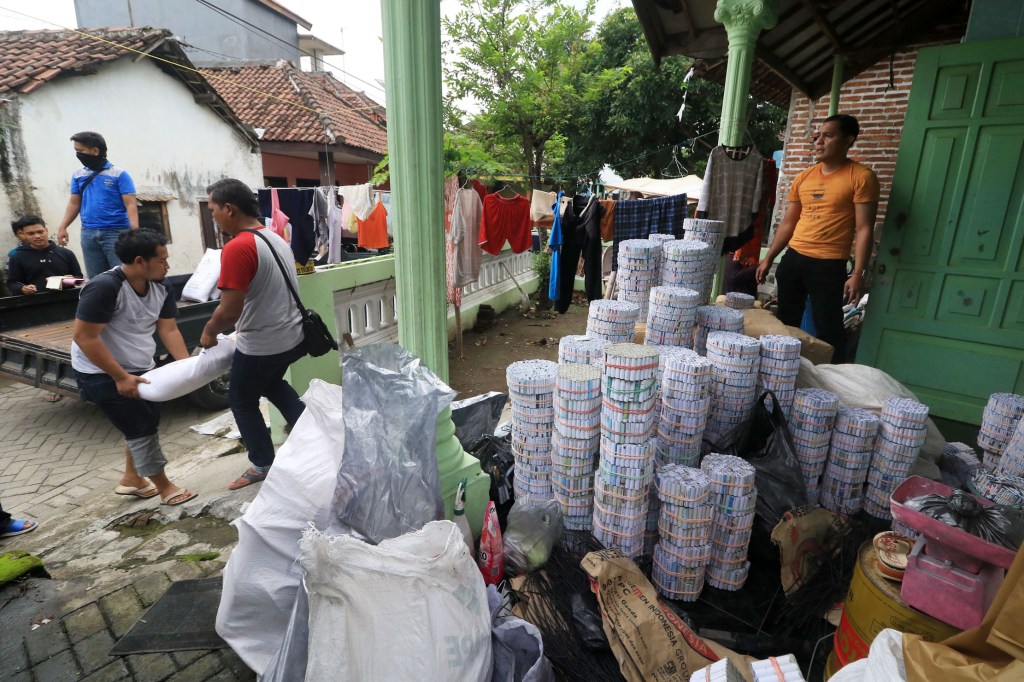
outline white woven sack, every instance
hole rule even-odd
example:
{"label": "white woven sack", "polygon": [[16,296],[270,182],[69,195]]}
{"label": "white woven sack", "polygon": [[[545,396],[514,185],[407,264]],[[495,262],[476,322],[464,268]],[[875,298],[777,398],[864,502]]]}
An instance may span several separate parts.
{"label": "white woven sack", "polygon": [[235,338],[233,334],[229,336],[218,335],[218,344],[210,348],[201,350],[199,354],[154,368],[141,376],[151,383],[140,383],[138,387],[141,398],[153,402],[164,402],[184,396],[204,386],[229,371],[235,348]]}
{"label": "white woven sack", "polygon": [[458,680],[462,682],[490,682],[492,673],[491,621],[484,581],[457,526],[449,521],[431,521],[419,530],[373,546],[350,536],[329,537],[314,529],[306,530],[300,543],[300,559],[309,596],[309,641],[306,680]]}

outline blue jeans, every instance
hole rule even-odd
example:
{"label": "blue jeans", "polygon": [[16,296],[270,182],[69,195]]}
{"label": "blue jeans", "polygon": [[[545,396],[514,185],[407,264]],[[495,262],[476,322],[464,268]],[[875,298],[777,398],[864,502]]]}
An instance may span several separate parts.
{"label": "blue jeans", "polygon": [[101,273],[122,264],[115,252],[114,247],[119,237],[127,229],[83,229],[81,241],[87,278],[92,278]]}
{"label": "blue jeans", "polygon": [[296,391],[283,378],[289,366],[305,355],[304,340],[290,350],[279,354],[260,356],[248,355],[236,350],[232,360],[229,391],[229,403],[242,439],[248,450],[248,456],[253,465],[263,467],[271,465],[275,456],[273,443],[259,406],[259,399],[264,396],[278,409],[290,427],[294,425],[305,408]]}

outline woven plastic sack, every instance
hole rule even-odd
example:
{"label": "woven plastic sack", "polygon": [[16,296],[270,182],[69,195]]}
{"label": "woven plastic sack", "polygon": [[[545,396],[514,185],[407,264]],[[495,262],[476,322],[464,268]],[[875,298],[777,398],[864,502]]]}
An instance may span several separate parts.
{"label": "woven plastic sack", "polygon": [[301,535],[312,524],[321,530],[327,526],[337,474],[345,447],[342,417],[343,407],[342,388],[314,378],[302,399],[307,407],[276,454],[275,462],[255,499],[242,517],[232,523],[238,529],[239,541],[224,570],[223,589],[216,622],[216,631],[255,673],[262,675],[283,641],[302,581],[302,571],[297,562]]}
{"label": "woven plastic sack", "polygon": [[492,639],[491,617],[484,583],[457,526],[449,521],[433,521],[418,531],[372,545],[350,536],[330,537],[312,529],[303,534],[300,559],[309,599],[309,636],[306,680],[458,680],[462,682],[490,682],[492,674]]}

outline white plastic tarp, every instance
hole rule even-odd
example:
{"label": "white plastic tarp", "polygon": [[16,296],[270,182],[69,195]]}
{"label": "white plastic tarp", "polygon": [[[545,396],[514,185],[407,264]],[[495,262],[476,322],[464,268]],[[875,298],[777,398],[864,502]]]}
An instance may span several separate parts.
{"label": "white plastic tarp", "polygon": [[689,200],[696,201],[699,197],[702,189],[703,181],[701,177],[696,175],[688,175],[680,178],[668,179],[658,179],[645,177],[605,182],[604,187],[609,190],[621,190],[639,193],[646,197],[674,196],[681,194],[686,194]]}

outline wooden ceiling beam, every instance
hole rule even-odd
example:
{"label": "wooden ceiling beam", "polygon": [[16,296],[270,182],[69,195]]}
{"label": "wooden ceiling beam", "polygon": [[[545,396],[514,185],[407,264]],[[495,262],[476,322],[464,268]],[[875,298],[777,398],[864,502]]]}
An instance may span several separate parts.
{"label": "wooden ceiling beam", "polygon": [[810,85],[783,61],[770,51],[758,45],[755,49],[755,58],[771,71],[795,88],[806,94],[810,93]]}
{"label": "wooden ceiling beam", "polygon": [[832,44],[834,49],[837,51],[843,50],[843,43],[827,18],[819,9],[813,0],[802,0],[802,4],[818,26],[826,36]]}

